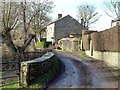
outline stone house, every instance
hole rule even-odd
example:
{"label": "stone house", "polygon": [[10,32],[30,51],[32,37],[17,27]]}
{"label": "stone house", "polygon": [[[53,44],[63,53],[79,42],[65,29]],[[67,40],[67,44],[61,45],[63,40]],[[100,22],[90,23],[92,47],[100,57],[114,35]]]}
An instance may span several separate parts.
{"label": "stone house", "polygon": [[69,15],[68,15],[64,17],[62,17],[62,14],[58,14],[58,20],[55,21],[51,23],[47,26],[47,31],[46,29],[47,35],[47,41],[52,41],[53,43],[58,41],[59,40],[63,38],[66,38],[70,36],[71,35],[75,37],[77,37],[77,38],[82,36],[82,30],[85,30],[86,28],[76,20],[72,17]]}

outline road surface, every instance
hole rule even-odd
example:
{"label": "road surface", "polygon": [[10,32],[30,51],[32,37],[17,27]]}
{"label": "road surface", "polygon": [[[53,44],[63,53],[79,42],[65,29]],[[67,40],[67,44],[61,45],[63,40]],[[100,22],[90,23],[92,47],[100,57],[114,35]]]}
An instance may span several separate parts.
{"label": "road surface", "polygon": [[57,55],[61,61],[63,65],[62,66],[61,72],[60,73],[56,79],[52,82],[50,83],[48,87],[50,87],[47,89],[56,88],[118,88],[118,82],[113,75],[108,69],[104,68],[102,64],[104,64],[100,61],[87,61],[83,60],[74,53],[70,52],[57,52]]}

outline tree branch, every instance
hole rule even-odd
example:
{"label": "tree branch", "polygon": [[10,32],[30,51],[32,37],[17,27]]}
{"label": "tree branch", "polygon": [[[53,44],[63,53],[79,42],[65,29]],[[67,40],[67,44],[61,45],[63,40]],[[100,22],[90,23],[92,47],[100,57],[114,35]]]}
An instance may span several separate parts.
{"label": "tree branch", "polygon": [[20,52],[24,52],[27,47],[31,42],[32,40],[35,36],[34,34],[30,34],[28,39],[27,40],[22,46],[20,50]]}

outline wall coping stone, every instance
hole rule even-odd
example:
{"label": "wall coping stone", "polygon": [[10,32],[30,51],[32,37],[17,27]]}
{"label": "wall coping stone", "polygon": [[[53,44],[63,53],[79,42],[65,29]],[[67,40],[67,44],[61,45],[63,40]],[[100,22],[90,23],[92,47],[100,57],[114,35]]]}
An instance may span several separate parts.
{"label": "wall coping stone", "polygon": [[21,62],[22,65],[26,65],[32,63],[39,62],[43,62],[54,56],[54,53],[52,52],[48,52],[41,57],[33,59],[29,61],[27,61]]}

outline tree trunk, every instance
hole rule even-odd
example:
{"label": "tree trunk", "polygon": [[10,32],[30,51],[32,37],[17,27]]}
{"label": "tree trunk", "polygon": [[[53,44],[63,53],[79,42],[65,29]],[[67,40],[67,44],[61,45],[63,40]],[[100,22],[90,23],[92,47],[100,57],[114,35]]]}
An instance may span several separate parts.
{"label": "tree trunk", "polygon": [[11,31],[5,30],[7,32],[3,32],[2,35],[3,42],[7,45],[12,54],[14,54],[18,51],[17,50],[12,40],[10,32]]}
{"label": "tree trunk", "polygon": [[30,34],[28,39],[26,41],[22,46],[20,50],[20,52],[24,52],[27,47],[31,42],[32,40],[35,36],[34,34]]}
{"label": "tree trunk", "polygon": [[10,51],[13,57],[14,55],[16,60],[16,56],[18,60],[21,61],[20,59],[23,57],[23,54],[28,45],[30,44],[32,40],[35,36],[36,35],[30,34],[30,35],[28,39],[26,41],[22,46],[23,47],[16,47],[13,42],[12,39],[10,32],[10,29],[9,31],[10,27],[9,29],[7,27],[5,31],[5,32],[2,33],[2,38],[4,43],[6,44]]}

